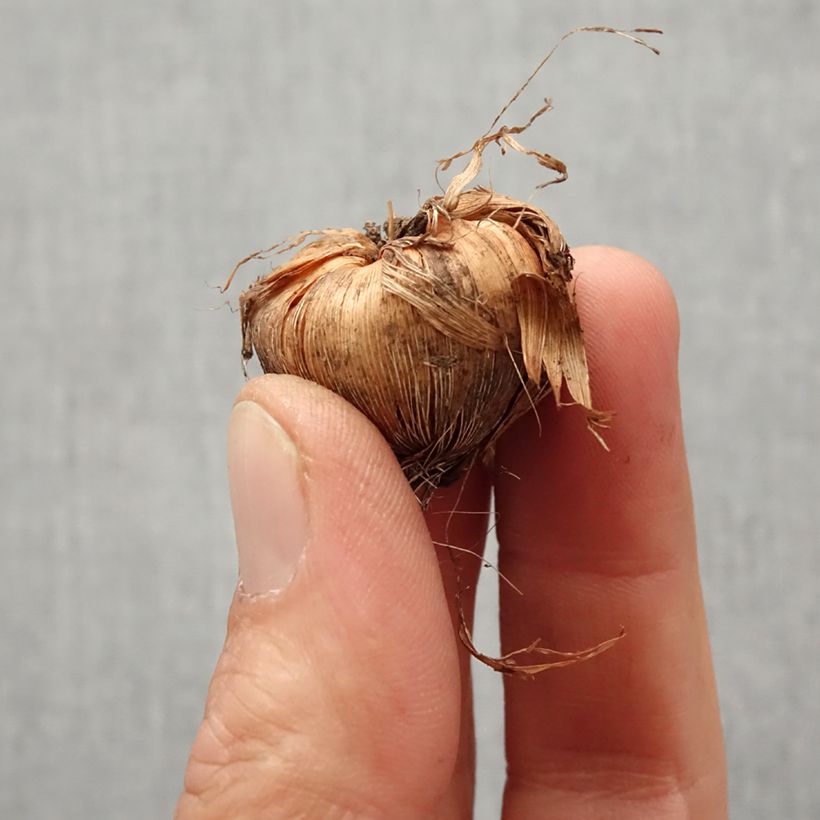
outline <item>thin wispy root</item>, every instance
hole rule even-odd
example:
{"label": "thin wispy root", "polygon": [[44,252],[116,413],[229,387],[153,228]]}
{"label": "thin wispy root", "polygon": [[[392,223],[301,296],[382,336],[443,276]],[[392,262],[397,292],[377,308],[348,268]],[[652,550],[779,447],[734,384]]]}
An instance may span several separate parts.
{"label": "thin wispy root", "polygon": [[[459,639],[467,651],[478,661],[501,673],[522,678],[531,678],[544,671],[571,665],[588,660],[606,651],[626,635],[625,627],[621,626],[618,634],[593,646],[574,651],[563,651],[541,646],[541,639],[537,639],[527,646],[507,653],[499,657],[488,656],[476,647],[467,620],[463,599],[465,588],[463,584],[460,557],[465,554],[470,555],[481,561],[484,567],[492,568],[504,582],[520,595],[526,594],[478,551],[449,544],[449,524],[453,516],[459,513],[457,507],[461,497],[462,485],[455,507],[447,513],[449,517],[445,530],[445,542],[433,541],[436,545],[446,548],[453,568],[456,589],[454,601],[459,624]],[[549,661],[532,662],[536,656],[549,657]],[[494,523],[490,531],[496,527]]]}
{"label": "thin wispy root", "polygon": [[[548,99],[521,125],[498,125],[562,42],[578,32],[601,32],[620,36],[658,53],[639,34],[661,33],[656,29],[620,30],[601,26],[577,28],[563,35],[471,147],[439,161],[436,173],[448,171],[457,160],[467,157],[465,168],[454,175],[441,196],[430,197],[412,217],[396,216],[389,202],[385,224],[368,223],[362,228],[310,230],[247,255],[235,265],[222,289],[226,291],[243,265],[294,250],[292,256],[250,286],[239,298],[243,363],[256,354],[264,372],[294,374],[325,386],[352,403],[375,424],[392,448],[421,505],[426,507],[436,489],[454,482],[479,458],[491,463],[498,438],[524,413],[537,411],[538,402],[551,393],[558,408],[574,404],[584,412],[589,429],[605,447],[601,434],[612,416],[593,405],[587,360],[572,279],[573,258],[558,227],[542,209],[475,183],[490,144],[531,158],[554,175],[537,188],[566,180],[567,166],[549,153],[525,147],[518,139],[552,106]],[[527,675],[584,660],[606,650],[621,635],[581,652],[561,653],[535,644],[500,658],[492,659],[476,650],[462,613],[461,639],[474,656],[501,672]],[[544,663],[522,664],[526,655],[549,656]]]}
{"label": "thin wispy root", "polygon": [[[530,645],[498,657],[488,656],[477,649],[465,621],[461,620],[459,635],[461,641],[473,657],[498,672],[523,678],[531,678],[544,671],[568,666],[588,660],[608,650],[626,635],[625,627],[621,627],[617,635],[589,648],[576,651],[560,651],[540,646],[540,640],[536,640]],[[554,660],[537,663],[524,663],[523,660],[534,655],[548,656]]]}

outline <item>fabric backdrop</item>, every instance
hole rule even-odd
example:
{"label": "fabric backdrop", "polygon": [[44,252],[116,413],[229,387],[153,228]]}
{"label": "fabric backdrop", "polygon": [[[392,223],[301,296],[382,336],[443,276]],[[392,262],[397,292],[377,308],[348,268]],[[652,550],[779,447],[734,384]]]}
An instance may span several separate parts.
{"label": "fabric backdrop", "polygon": [[[345,226],[383,218],[387,198],[404,214],[435,190],[432,161],[469,145],[560,34],[575,25],[662,26],[660,59],[617,38],[586,34],[565,44],[509,119],[522,119],[549,94],[557,108],[534,127],[528,140],[568,162],[571,180],[534,198],[559,222],[570,244],[609,243],[644,254],[667,273],[680,301],[685,424],[698,512],[702,567],[727,737],[734,816],[749,819],[819,817],[820,648],[818,639],[820,378],[818,180],[820,176],[820,6],[807,0],[664,3],[643,0],[386,2],[157,0],[118,4],[102,0],[0,0],[0,369],[0,817],[135,820],[170,816],[222,633],[236,572],[225,473],[225,424],[233,396],[241,384],[238,321],[216,289],[237,257],[306,227]],[[484,667],[475,671],[480,741],[477,818],[496,817],[503,778],[499,678]],[[531,160],[495,157],[489,166],[495,187],[524,199],[542,177]],[[481,589],[478,643],[492,649],[495,578],[487,574]]]}

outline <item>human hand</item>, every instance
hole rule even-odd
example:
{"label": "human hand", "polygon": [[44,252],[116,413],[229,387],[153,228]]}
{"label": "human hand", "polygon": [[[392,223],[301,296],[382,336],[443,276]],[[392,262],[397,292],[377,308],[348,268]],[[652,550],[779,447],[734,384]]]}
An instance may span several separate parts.
{"label": "human hand", "polygon": [[[501,569],[525,594],[500,586],[501,651],[517,649],[540,637],[544,646],[579,650],[627,628],[626,638],[595,659],[525,680],[505,675],[507,779],[503,818],[695,818],[709,820],[726,817],[725,772],[720,725],[698,575],[693,515],[681,426],[677,380],[677,314],[668,285],[647,263],[620,250],[589,248],[575,251],[578,304],[586,339],[596,406],[616,412],[604,451],[586,430],[582,412],[541,403],[542,435],[531,413],[502,439],[495,462],[505,469],[490,477],[475,469],[464,484],[440,492],[424,516],[388,447],[366,418],[329,391],[292,377],[268,376],[248,382],[239,395],[228,433],[231,491],[245,595],[237,592],[230,610],[227,639],[210,686],[203,722],[193,746],[176,815],[179,820],[275,818],[462,818],[472,816],[474,748],[468,655],[455,639],[454,568],[441,547],[449,509],[488,510],[491,482],[495,487]],[[468,550],[484,542],[486,515],[455,515],[448,530],[449,541]],[[470,620],[479,561],[463,556],[464,607]]]}

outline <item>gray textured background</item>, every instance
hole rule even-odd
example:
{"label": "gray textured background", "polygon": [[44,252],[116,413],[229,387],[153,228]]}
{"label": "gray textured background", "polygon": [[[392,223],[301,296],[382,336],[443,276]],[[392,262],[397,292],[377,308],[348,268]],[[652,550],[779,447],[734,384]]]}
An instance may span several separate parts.
{"label": "gray textured background", "polygon": [[[355,225],[383,215],[388,197],[405,213],[433,189],[432,160],[469,144],[560,32],[578,24],[659,25],[666,29],[661,59],[615,38],[585,35],[567,43],[516,114],[522,118],[548,93],[558,109],[538,124],[528,140],[568,161],[571,181],[536,198],[558,221],[571,244],[612,242],[644,254],[665,270],[678,293],[682,315],[685,418],[698,509],[701,555],[728,746],[735,818],[820,818],[817,742],[820,716],[818,445],[820,438],[819,230],[820,11],[810,0],[697,2],[470,2],[146,2],[0,0],[0,268],[2,279],[0,430],[0,815],[4,818],[157,818],[169,816],[221,637],[235,572],[224,464],[224,432],[229,405],[241,382],[237,321],[213,289],[239,255],[304,227]],[[483,668],[476,673],[481,746],[477,817],[495,816],[502,780],[498,678]],[[494,186],[524,199],[539,178],[528,161],[514,157],[491,162]],[[481,644],[492,645],[493,578],[483,585]]]}

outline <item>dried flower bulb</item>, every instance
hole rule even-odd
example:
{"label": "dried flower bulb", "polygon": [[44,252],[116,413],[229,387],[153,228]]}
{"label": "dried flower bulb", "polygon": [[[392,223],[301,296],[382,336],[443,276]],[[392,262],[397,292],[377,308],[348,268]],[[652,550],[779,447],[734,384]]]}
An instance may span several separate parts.
{"label": "dried flower bulb", "polygon": [[[480,187],[467,189],[481,169],[484,150],[491,144],[531,157],[556,176],[540,187],[567,179],[566,167],[551,155],[525,148],[516,138],[552,106],[548,99],[522,126],[496,126],[556,49],[555,45],[471,148],[437,163],[443,172],[458,158],[470,156],[464,169],[452,178],[443,196],[428,199],[414,217],[395,219],[388,204],[388,221],[380,227],[370,223],[362,229],[307,231],[285,244],[252,253],[236,265],[224,289],[244,263],[297,248],[293,257],[257,281],[240,296],[244,360],[256,353],[264,372],[294,374],[332,389],[363,412],[384,435],[423,505],[438,487],[451,482],[479,458],[491,459],[499,435],[549,391],[560,405],[565,394],[584,410],[591,432],[606,424],[607,416],[593,409],[583,339],[572,286],[572,256],[556,224],[539,208]],[[623,637],[624,631],[592,647],[570,653],[540,646],[538,642],[494,659],[476,649],[458,594],[459,637],[475,658],[505,674],[528,676],[595,657]],[[565,33],[559,43],[580,30],[615,34],[660,53],[636,34],[661,32],[656,29],[619,30],[594,25]],[[531,656],[541,656],[536,663],[524,663]]]}
{"label": "dried flower bulb", "polygon": [[[560,405],[563,386],[573,401],[585,409],[591,431],[606,423],[606,415],[593,410],[582,335],[572,289],[572,257],[556,225],[540,209],[481,187],[465,190],[481,170],[484,149],[491,144],[531,157],[557,175],[537,188],[567,179],[565,164],[548,154],[525,148],[516,138],[552,107],[548,99],[522,126],[496,126],[565,38],[582,31],[612,33],[659,53],[637,34],[662,32],[646,28],[623,31],[604,26],[575,28],[562,36],[471,148],[438,162],[439,170],[446,171],[455,160],[469,155],[467,166],[452,179],[443,196],[429,199],[412,219],[393,219],[392,212],[381,230],[371,223],[360,232],[352,229],[303,232],[282,250],[303,246],[291,259],[251,286],[240,298],[244,359],[256,352],[264,372],[292,374],[314,381],[340,394],[370,418],[391,445],[410,483],[424,502],[438,486],[449,483],[479,456],[490,457],[499,435],[549,389]],[[249,255],[233,269],[227,288],[241,264],[265,257],[279,245]]]}

